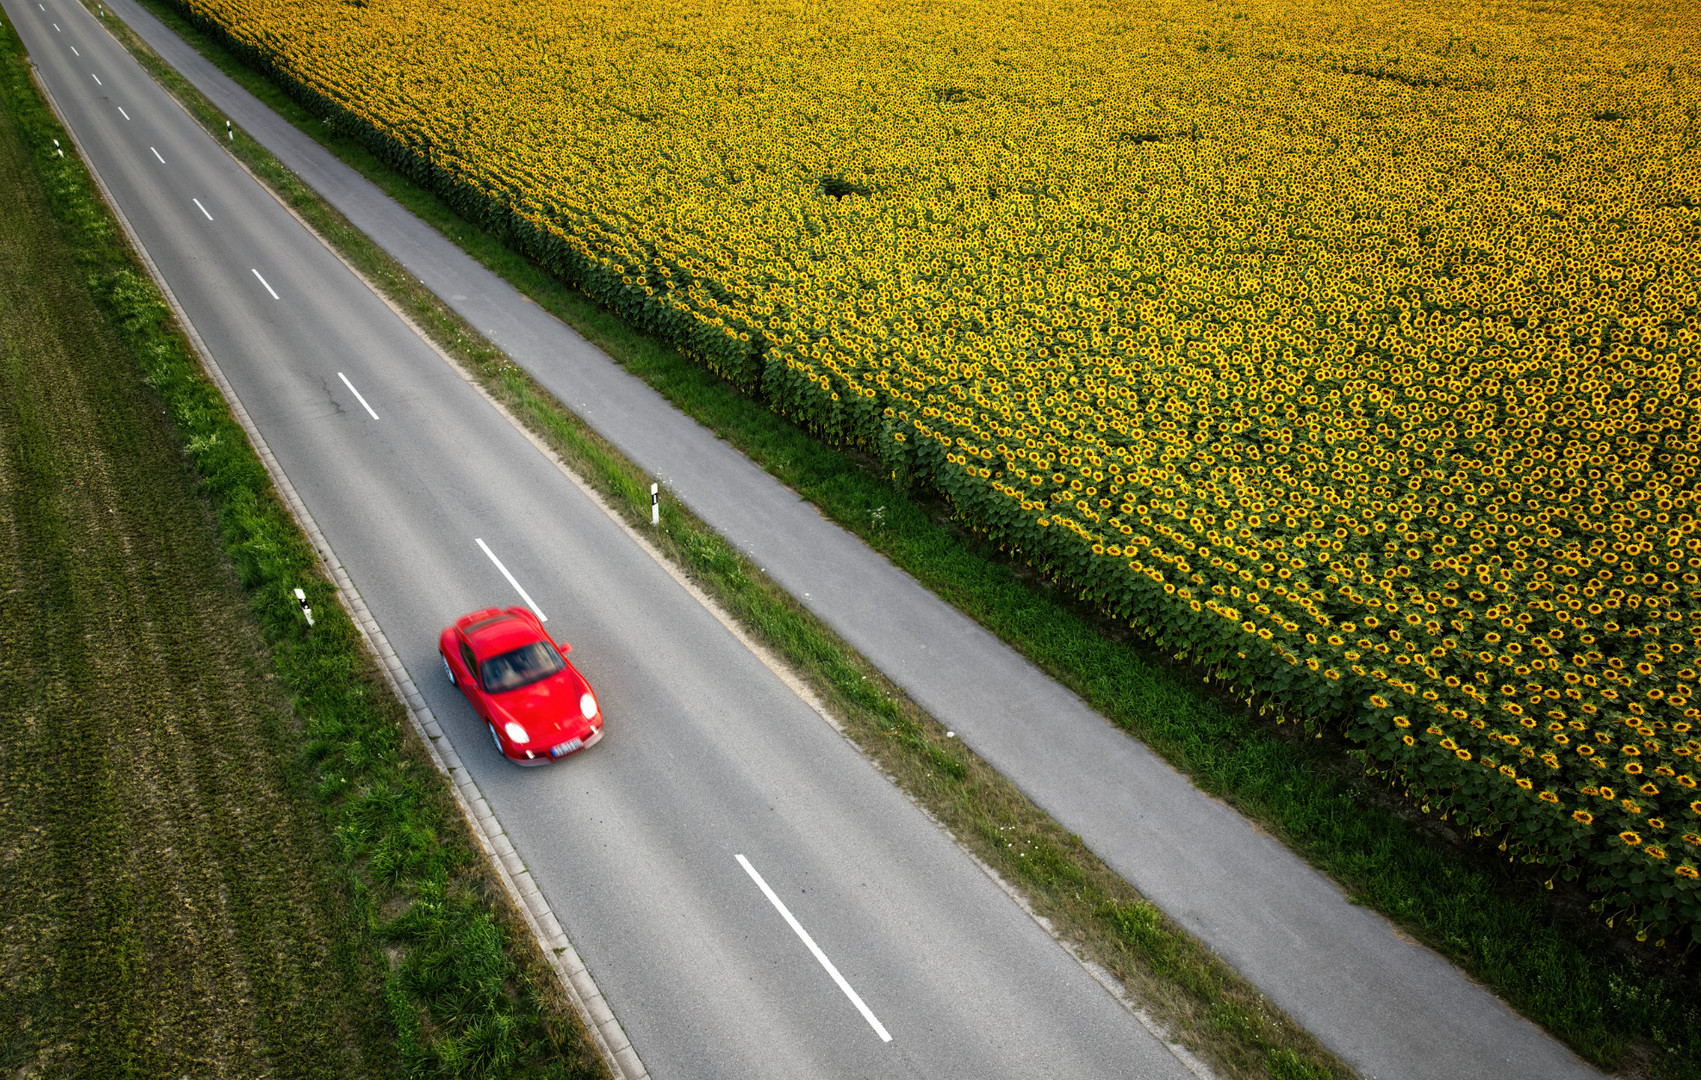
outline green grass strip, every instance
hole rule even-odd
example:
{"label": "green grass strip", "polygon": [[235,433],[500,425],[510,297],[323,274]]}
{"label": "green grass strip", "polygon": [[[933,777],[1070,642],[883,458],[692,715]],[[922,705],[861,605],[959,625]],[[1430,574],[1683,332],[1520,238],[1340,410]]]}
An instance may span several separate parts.
{"label": "green grass strip", "polygon": [[[702,423],[942,597],[973,617],[1210,792],[1223,798],[1344,886],[1355,899],[1384,913],[1599,1066],[1678,1078],[1701,1078],[1701,975],[1696,958],[1635,940],[1592,909],[1589,895],[1476,849],[1383,778],[1367,773],[1351,745],[1330,732],[1253,713],[1244,703],[1201,683],[1210,675],[1142,649],[1122,631],[951,521],[947,506],[893,486],[868,459],[830,449],[653,338],[640,333],[449,210],[440,199],[395,173],[351,137],[341,135],[191,25],[163,0],[141,2],[240,85]],[[259,148],[239,138],[237,154],[453,354],[479,369],[501,365],[500,355]],[[186,102],[200,97],[155,59],[156,73]],[[224,117],[201,102],[205,123],[222,132]]]}
{"label": "green grass strip", "polygon": [[[5,107],[31,151],[54,217],[95,302],[126,352],[111,361],[132,364],[168,412],[209,505],[277,677],[290,699],[295,722],[289,750],[312,779],[312,796],[346,875],[356,931],[388,957],[381,985],[401,1064],[410,1076],[590,1078],[607,1073],[517,914],[509,910],[423,746],[406,733],[404,711],[386,686],[305,539],[276,496],[266,473],[216,388],[205,378],[158,290],[141,268],[76,155],[57,156],[53,144],[73,145],[31,84],[21,44],[7,23],[0,41]],[[303,586],[319,620],[309,631],[290,590]]]}

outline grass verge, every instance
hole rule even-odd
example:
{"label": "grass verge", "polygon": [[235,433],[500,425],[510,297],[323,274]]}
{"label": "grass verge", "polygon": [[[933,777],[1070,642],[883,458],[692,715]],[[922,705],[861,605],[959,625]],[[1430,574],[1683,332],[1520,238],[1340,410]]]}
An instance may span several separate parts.
{"label": "grass verge", "polygon": [[[424,747],[405,734],[404,716],[218,392],[207,380],[79,160],[31,81],[21,42],[0,19],[0,264],[0,517],[9,553],[0,568],[0,906],[0,1068],[44,1075],[412,1075],[592,1077],[607,1075],[534,943],[492,879]],[[289,590],[300,585],[321,617],[309,632]]]}
{"label": "grass verge", "polygon": [[[1349,745],[1328,732],[1263,716],[1200,683],[1208,675],[1149,653],[1059,591],[953,525],[947,510],[922,493],[898,491],[864,461],[824,446],[654,339],[644,336],[505,247],[502,240],[458,218],[435,196],[388,169],[352,138],[342,137],[177,15],[164,0],[142,2],[244,87],[637,375],[948,601],[965,611],[1190,776],[1201,788],[1230,802],[1348,889],[1357,900],[1384,912],[1595,1063],[1631,1075],[1701,1077],[1701,991],[1694,958],[1674,956],[1615,932],[1582,894],[1476,851],[1378,777],[1366,774]],[[501,363],[498,355],[259,149],[238,143],[243,160],[451,352],[487,380],[512,378],[539,402],[516,410],[540,430],[575,423]],[[627,502],[642,490],[643,479],[626,479],[609,491]],[[801,670],[817,670],[822,662],[781,649]],[[223,118],[200,102],[206,123],[221,130]],[[173,90],[186,101],[200,98],[178,78]],[[974,830],[952,825],[967,844]],[[1075,928],[1090,937],[1090,919]]]}

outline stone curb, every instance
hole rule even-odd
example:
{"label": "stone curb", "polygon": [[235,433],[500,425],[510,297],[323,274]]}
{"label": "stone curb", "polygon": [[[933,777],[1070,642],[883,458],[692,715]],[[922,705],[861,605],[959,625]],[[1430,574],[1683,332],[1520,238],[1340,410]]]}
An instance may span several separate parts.
{"label": "stone curb", "polygon": [[[201,364],[222,395],[297,524],[307,536],[344,606],[438,769],[446,780],[466,823],[584,1023],[614,1080],[648,1080],[648,1073],[586,967],[450,743],[437,746],[444,733],[310,513],[271,452],[264,439],[98,173],[88,167],[102,197],[166,301]],[[90,160],[32,62],[31,79],[55,114],[86,167]],[[372,291],[392,309],[386,296]],[[270,196],[276,198],[265,184],[258,184]],[[370,288],[364,276],[348,268]],[[308,233],[324,243],[310,227]]]}

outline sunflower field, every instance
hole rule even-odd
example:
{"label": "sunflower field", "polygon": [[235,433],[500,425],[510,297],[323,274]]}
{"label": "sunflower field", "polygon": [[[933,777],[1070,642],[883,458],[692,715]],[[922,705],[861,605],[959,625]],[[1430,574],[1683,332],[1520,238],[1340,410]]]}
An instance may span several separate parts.
{"label": "sunflower field", "polygon": [[1008,0],[586,0],[573,6],[487,0],[174,0],[332,122],[554,271],[826,438],[873,452],[902,480],[933,484],[972,524],[1155,639],[1290,707],[1336,721],[1425,800],[1515,856],[1576,874],[1658,935],[1701,933],[1701,692],[1701,279],[1701,22],[1657,0],[1445,3],[1434,0],[1014,4]]}

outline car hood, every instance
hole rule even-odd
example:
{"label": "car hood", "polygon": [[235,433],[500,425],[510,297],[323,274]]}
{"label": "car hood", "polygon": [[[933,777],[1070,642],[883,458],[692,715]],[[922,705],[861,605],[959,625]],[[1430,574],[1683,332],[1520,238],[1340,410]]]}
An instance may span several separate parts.
{"label": "car hood", "polygon": [[530,734],[530,743],[546,746],[562,737],[570,737],[589,726],[580,710],[580,698],[588,689],[587,684],[570,666],[554,675],[524,687],[491,696],[492,710],[502,723],[517,722]]}

